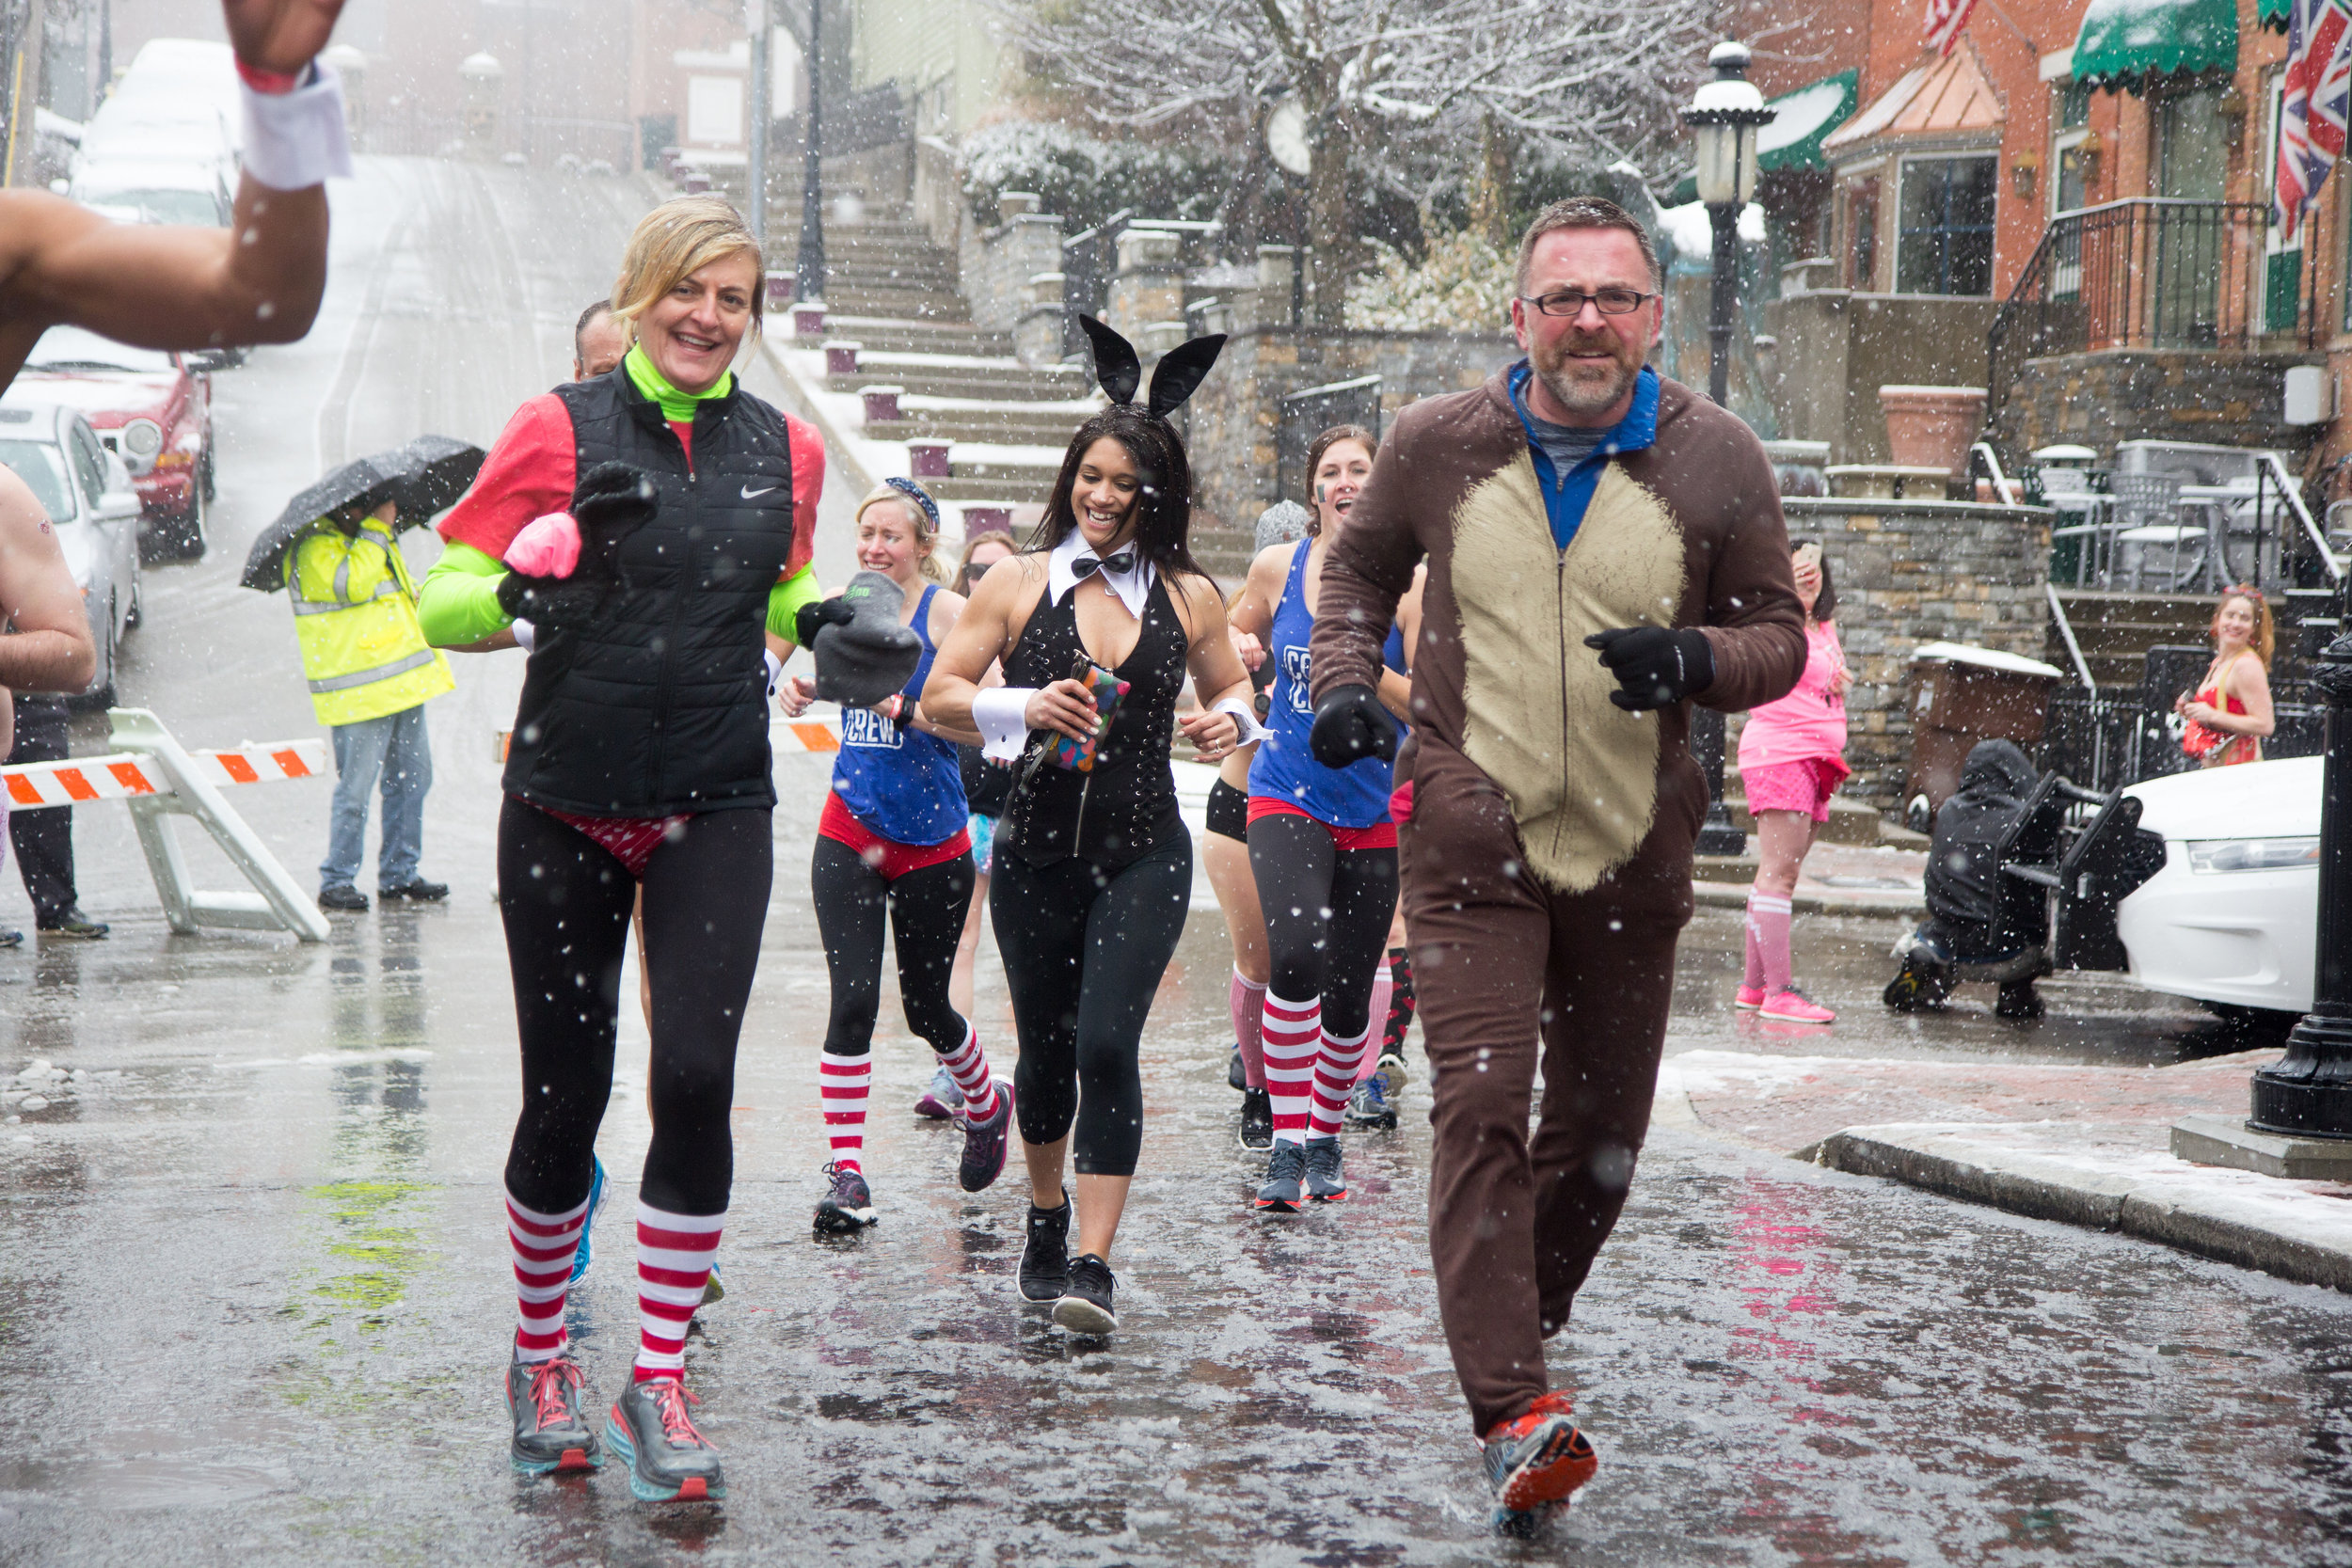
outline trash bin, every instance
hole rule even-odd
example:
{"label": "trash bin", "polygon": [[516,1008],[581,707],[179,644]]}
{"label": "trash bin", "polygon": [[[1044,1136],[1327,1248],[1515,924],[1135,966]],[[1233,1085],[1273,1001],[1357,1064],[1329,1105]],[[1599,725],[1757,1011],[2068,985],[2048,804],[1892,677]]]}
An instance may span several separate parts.
{"label": "trash bin", "polygon": [[2030,752],[2042,738],[2050,691],[2065,677],[2058,668],[2023,656],[1950,642],[1929,642],[1913,652],[1913,754],[1905,790],[1905,819],[1915,831],[1928,832],[1936,809],[1956,790],[1967,752],[1981,740],[2006,737]]}

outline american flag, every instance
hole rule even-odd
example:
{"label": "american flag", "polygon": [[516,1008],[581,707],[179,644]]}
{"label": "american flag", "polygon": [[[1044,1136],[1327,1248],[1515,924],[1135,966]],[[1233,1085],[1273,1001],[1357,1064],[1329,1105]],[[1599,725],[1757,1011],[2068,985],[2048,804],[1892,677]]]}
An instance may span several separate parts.
{"label": "american flag", "polygon": [[1964,29],[1977,0],[1928,0],[1926,22],[1926,40],[1942,55],[1948,55]]}
{"label": "american flag", "polygon": [[2292,238],[2333,163],[2344,153],[2348,110],[2352,103],[2352,0],[2293,0],[2290,17],[2288,66],[2282,85],[2278,166],[2274,195],[2274,220],[2283,238]]}

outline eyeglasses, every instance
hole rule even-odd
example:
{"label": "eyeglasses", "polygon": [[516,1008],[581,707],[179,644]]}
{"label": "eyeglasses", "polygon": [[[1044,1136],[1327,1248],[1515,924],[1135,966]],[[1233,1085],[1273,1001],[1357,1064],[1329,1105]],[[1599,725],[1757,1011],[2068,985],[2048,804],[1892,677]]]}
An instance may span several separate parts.
{"label": "eyeglasses", "polygon": [[1581,313],[1588,300],[1604,315],[1627,315],[1638,310],[1645,301],[1657,295],[1629,289],[1611,288],[1589,293],[1569,290],[1563,290],[1541,296],[1520,296],[1523,302],[1544,315],[1573,318]]}

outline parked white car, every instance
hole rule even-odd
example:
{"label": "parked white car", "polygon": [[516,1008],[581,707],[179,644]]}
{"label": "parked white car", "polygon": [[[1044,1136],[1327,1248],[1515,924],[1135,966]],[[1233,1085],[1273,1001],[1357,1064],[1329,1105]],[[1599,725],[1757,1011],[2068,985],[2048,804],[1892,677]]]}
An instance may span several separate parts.
{"label": "parked white car", "polygon": [[11,391],[0,401],[0,462],[26,483],[52,520],[65,558],[88,611],[99,659],[93,682],[84,692],[70,694],[76,707],[106,707],[114,703],[118,655],[123,637],[140,622],[141,592],[137,534],[143,506],[121,457],[104,448],[83,415],[69,406]]}
{"label": "parked white car", "polygon": [[85,164],[68,185],[67,196],[119,220],[125,214],[137,222],[226,228],[232,222],[233,196],[215,161],[109,158]]}
{"label": "parked white car", "polygon": [[2310,1010],[2313,989],[2323,758],[2308,757],[2201,770],[2148,781],[2124,791],[2141,801],[2140,828],[2164,839],[2165,864],[2117,906],[2117,931],[2128,952],[2131,977],[2143,987],[2217,1006],[2299,1014]]}

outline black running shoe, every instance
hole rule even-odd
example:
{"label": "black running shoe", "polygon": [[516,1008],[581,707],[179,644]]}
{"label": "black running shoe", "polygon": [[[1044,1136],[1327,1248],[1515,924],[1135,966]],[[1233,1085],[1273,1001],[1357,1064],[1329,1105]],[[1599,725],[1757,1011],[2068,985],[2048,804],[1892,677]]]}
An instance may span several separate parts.
{"label": "black running shoe", "polygon": [[378,897],[383,901],[405,900],[421,902],[437,902],[447,899],[450,890],[449,885],[418,878],[406,883],[379,888]]}
{"label": "black running shoe", "polygon": [[985,1120],[974,1120],[965,1111],[958,1111],[954,1123],[964,1132],[965,1142],[959,1167],[959,1184],[965,1192],[977,1193],[990,1187],[1001,1175],[1006,1165],[1014,1109],[1013,1087],[1009,1082],[994,1084],[996,1104],[993,1115]]}
{"label": "black running shoe", "polygon": [[1255,1208],[1262,1212],[1295,1212],[1300,1205],[1306,1171],[1306,1155],[1299,1144],[1283,1142],[1274,1146],[1264,1180],[1254,1198]]}
{"label": "black running shoe", "polygon": [[1073,1334],[1094,1337],[1106,1336],[1118,1328],[1118,1321],[1113,1310],[1114,1275],[1104,1261],[1092,1254],[1081,1254],[1070,1266],[1068,1286],[1052,1312],[1054,1323]]}
{"label": "black running shoe", "polygon": [[857,1168],[828,1163],[823,1171],[831,1180],[830,1192],[817,1204],[813,1229],[818,1236],[852,1234],[874,1223],[876,1215],[869,1186]]}
{"label": "black running shoe", "polygon": [[1315,1202],[1334,1202],[1343,1200],[1348,1196],[1343,1175],[1341,1143],[1337,1137],[1311,1139],[1305,1146],[1305,1195]]}
{"label": "black running shoe", "polygon": [[1072,1272],[1066,1245],[1073,1210],[1066,1189],[1062,1205],[1054,1211],[1041,1210],[1032,1202],[1027,1209],[1026,1239],[1018,1270],[1019,1290],[1025,1300],[1041,1303],[1057,1302],[1065,1294]]}
{"label": "black running shoe", "polygon": [[580,1368],[566,1356],[533,1362],[511,1360],[506,1377],[506,1395],[513,1425],[511,1465],[516,1473],[532,1476],[601,1467],[604,1457],[598,1436],[581,1414],[581,1405],[593,1402]]}
{"label": "black running shoe", "polygon": [[1273,1122],[1269,1092],[1263,1089],[1245,1090],[1241,1113],[1239,1141],[1242,1148],[1252,1150],[1268,1150],[1273,1146]]}
{"label": "black running shoe", "polygon": [[323,887],[316,900],[320,909],[326,911],[358,912],[365,911],[370,906],[366,895],[348,883]]}
{"label": "black running shoe", "polygon": [[1227,1079],[1230,1086],[1235,1090],[1246,1094],[1249,1092],[1242,1050],[1238,1044],[1233,1047],[1230,1059]]}
{"label": "black running shoe", "polygon": [[107,937],[110,927],[107,924],[92,920],[77,907],[72,907],[49,918],[37,920],[37,929],[42,934],[82,940],[102,940]]}
{"label": "black running shoe", "polygon": [[639,1500],[647,1502],[717,1500],[726,1495],[721,1456],[692,1424],[687,1406],[698,1402],[675,1376],[633,1382],[610,1409],[604,1438],[629,1468],[629,1489]]}

